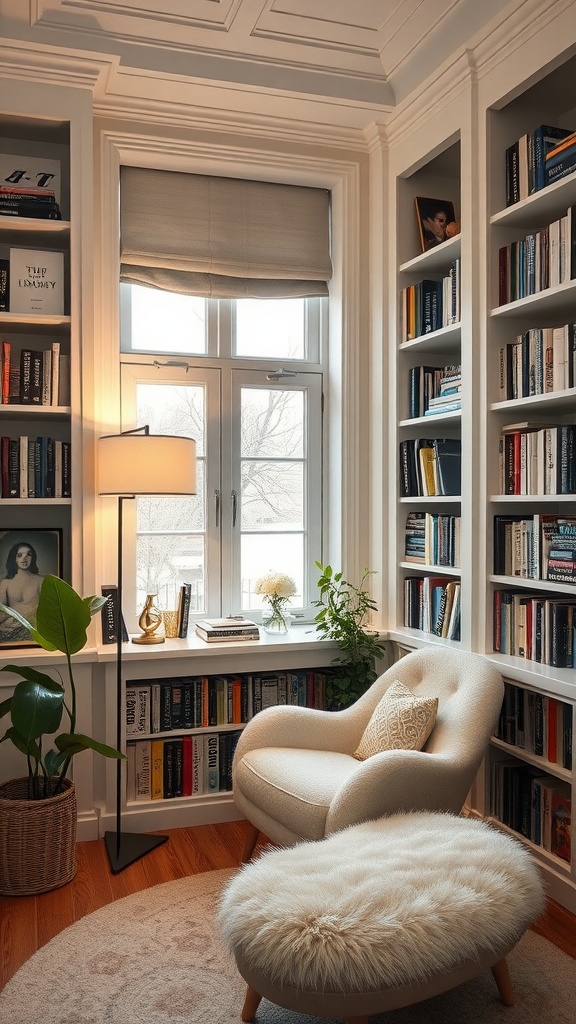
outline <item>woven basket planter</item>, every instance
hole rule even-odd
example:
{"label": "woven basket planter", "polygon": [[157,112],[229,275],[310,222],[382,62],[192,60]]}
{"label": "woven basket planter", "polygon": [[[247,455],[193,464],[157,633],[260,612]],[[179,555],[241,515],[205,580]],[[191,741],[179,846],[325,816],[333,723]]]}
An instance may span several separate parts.
{"label": "woven basket planter", "polygon": [[0,894],[8,896],[32,895],[49,891],[68,883],[76,874],[76,834],[77,816],[75,786],[70,780],[66,780],[64,790],[56,796],[41,800],[27,800],[27,778],[12,780],[0,785]]}

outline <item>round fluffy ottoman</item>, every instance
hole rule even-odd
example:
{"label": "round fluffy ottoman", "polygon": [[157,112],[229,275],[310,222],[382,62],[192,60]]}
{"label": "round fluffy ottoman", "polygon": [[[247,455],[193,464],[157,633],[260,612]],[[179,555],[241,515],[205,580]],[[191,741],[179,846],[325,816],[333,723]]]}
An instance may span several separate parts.
{"label": "round fluffy ottoman", "polygon": [[248,987],[241,1020],[252,1021],[262,997],[296,1012],[347,1018],[349,1024],[367,1021],[368,1015],[405,1006],[444,992],[488,969],[492,969],[503,1003],[511,1006],[513,997],[505,956],[544,907],[541,881],[527,851],[517,842],[482,822],[445,814],[415,813],[398,815],[354,826],[319,841],[268,852],[240,869],[223,895],[218,920],[225,940]]}

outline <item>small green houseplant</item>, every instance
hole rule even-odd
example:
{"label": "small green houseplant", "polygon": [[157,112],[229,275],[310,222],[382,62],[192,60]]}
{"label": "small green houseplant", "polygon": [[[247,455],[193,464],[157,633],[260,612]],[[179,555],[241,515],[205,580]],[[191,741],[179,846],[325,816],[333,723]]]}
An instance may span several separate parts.
{"label": "small green houseplant", "polygon": [[[48,575],[41,582],[35,627],[15,610],[0,603],[0,610],[10,615],[28,630],[32,640],[47,651],[59,651],[66,656],[67,665],[66,682],[57,669],[52,670],[60,676],[61,682],[33,668],[7,664],[0,670],[21,676],[12,695],[0,704],[0,718],[9,715],[12,723],[0,739],[0,743],[9,741],[26,757],[28,772],[27,799],[32,800],[45,800],[62,792],[71,759],[81,751],[91,749],[109,758],[123,758],[120,752],[85,735],[76,732],[77,702],[71,657],[84,648],[87,641],[87,629],[92,616],[102,607],[107,598],[93,597],[82,598],[75,590],[59,577]],[[68,719],[67,729],[54,738],[54,748],[45,750],[44,737],[57,733],[65,711]]]}
{"label": "small green houseplant", "polygon": [[376,604],[366,589],[366,580],[374,574],[373,570],[364,569],[359,586],[355,586],[343,578],[342,572],[334,572],[331,566],[315,562],[321,574],[318,583],[320,598],[312,604],[319,609],[315,618],[316,628],[321,638],[336,641],[342,654],[332,662],[340,667],[327,682],[327,704],[330,710],[338,710],[352,704],[368,689],[377,676],[375,666],[376,660],[384,655],[385,651],[378,639],[378,634],[367,629],[365,624],[370,613],[377,610]]}

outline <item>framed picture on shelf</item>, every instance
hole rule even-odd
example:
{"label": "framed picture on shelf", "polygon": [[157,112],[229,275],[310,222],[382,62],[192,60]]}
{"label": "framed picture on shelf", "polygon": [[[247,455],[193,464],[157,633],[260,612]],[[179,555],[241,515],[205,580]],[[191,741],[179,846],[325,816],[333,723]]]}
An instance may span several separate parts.
{"label": "framed picture on shelf", "polygon": [[[41,585],[45,575],[62,576],[62,529],[23,529],[0,530],[0,602],[7,607],[12,607],[34,625],[36,624],[36,613]],[[11,616],[0,610],[0,648],[38,646],[32,640],[26,629]]]}
{"label": "framed picture on shelf", "polygon": [[422,252],[425,252],[458,233],[460,229],[455,220],[455,214],[453,202],[446,200],[423,197],[415,197],[415,204]]}

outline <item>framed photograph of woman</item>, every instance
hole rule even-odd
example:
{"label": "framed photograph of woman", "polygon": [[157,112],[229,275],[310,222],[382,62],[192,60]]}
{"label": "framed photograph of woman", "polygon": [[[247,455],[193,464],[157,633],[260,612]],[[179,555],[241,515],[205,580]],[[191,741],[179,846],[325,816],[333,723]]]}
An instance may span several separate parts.
{"label": "framed photograph of woman", "polygon": [[440,200],[424,197],[415,197],[415,202],[422,252],[425,252],[444,241],[451,236],[448,225],[455,225],[455,230],[451,233],[458,233],[459,229],[455,224],[455,213],[453,203],[446,200]]}
{"label": "framed photograph of woman", "polygon": [[[0,531],[0,602],[8,608],[13,607],[35,626],[36,614],[41,583],[46,575],[62,576],[62,531],[58,529],[11,529]],[[6,612],[0,609],[0,647],[18,647],[35,646],[27,630]]]}

